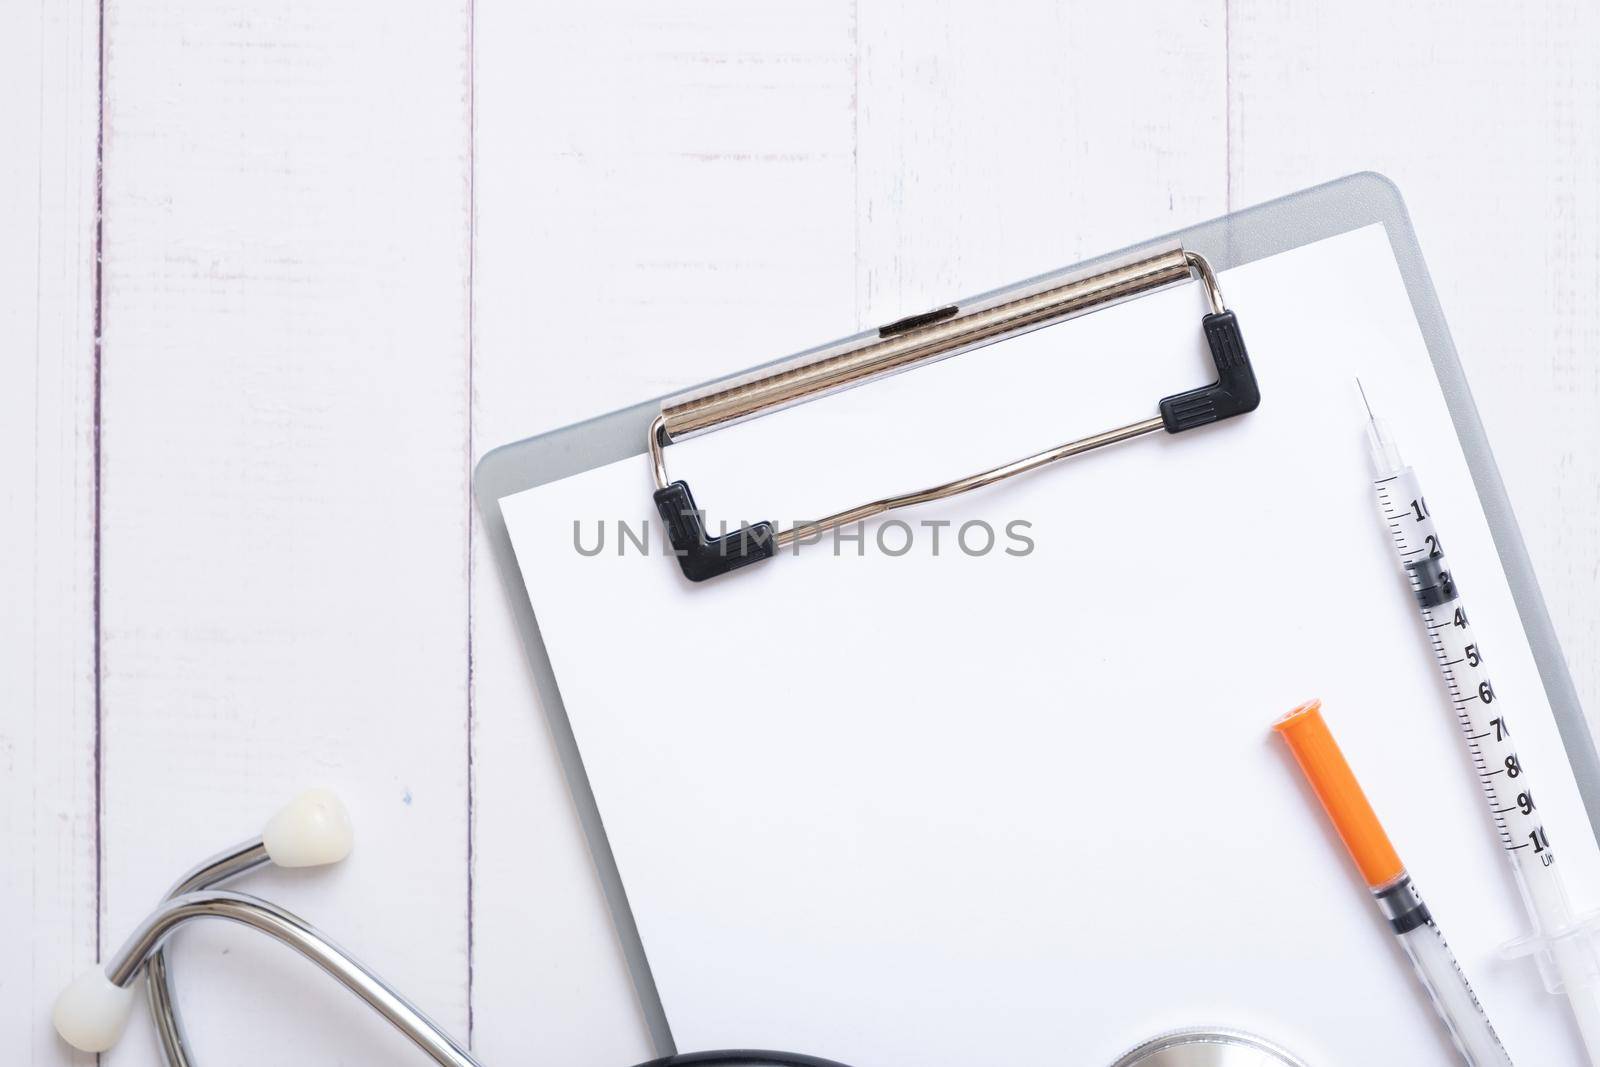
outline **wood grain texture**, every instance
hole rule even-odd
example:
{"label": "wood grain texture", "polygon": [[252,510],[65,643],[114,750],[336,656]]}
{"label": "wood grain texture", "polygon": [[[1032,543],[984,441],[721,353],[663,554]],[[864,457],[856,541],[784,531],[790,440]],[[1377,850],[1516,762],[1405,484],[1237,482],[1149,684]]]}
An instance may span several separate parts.
{"label": "wood grain texture", "polygon": [[1040,4],[980,7],[958,3],[872,0],[860,4],[857,155],[858,297],[866,323],[884,321],[1068,264],[1216,214],[1224,210],[1225,47],[1221,9],[1171,2],[1146,5]]}
{"label": "wood grain texture", "polygon": [[[302,787],[327,784],[344,796],[356,823],[356,853],[337,870],[270,873],[247,883],[321,924],[452,1030],[464,1032],[467,1013],[467,480],[469,88],[466,3],[350,3],[277,6],[199,0],[158,5],[112,2],[106,10],[102,441],[103,911],[108,945],[124,937],[177,875],[202,856],[258,831],[268,815]],[[239,928],[195,927],[176,942],[175,966],[199,1055],[236,1065],[306,1062],[380,1065],[414,1054],[378,1018],[301,961]],[[111,1062],[158,1063],[143,1012]]]}
{"label": "wood grain texture", "polygon": [[[682,9],[628,0],[577,7],[480,2],[477,8],[477,251],[475,277],[475,451],[703,380],[851,328],[854,318],[853,26],[851,5],[790,2],[753,6],[723,0]],[[608,1067],[649,1058],[647,1036],[515,635],[494,563],[479,542],[474,567],[476,762],[474,1042],[488,1064],[526,1060],[530,1044],[552,1062]]]}
{"label": "wood grain texture", "polygon": [[1595,250],[1600,217],[1600,65],[1600,9],[1572,2],[1519,8],[1489,3],[1288,5],[1269,0],[1231,0],[1229,80],[1231,205],[1244,206],[1355,170],[1375,169],[1394,179],[1406,197],[1429,267],[1590,722],[1600,713],[1600,662],[1590,653],[1600,642],[1600,397],[1600,257]]}
{"label": "wood grain texture", "polygon": [[[1387,172],[1405,192],[1574,674],[1593,716],[1600,707],[1600,668],[1586,652],[1600,637],[1600,282],[1599,13],[1573,0],[1527,9],[1434,0],[1406,7],[1223,0],[1208,4],[1029,3],[987,8],[898,0],[660,5],[614,0],[578,7],[502,0],[271,6],[17,1],[0,36],[7,158],[0,209],[0,435],[5,512],[3,680],[13,705],[0,717],[0,846],[31,859],[0,871],[0,1061],[40,1065],[73,1063],[44,1020],[55,986],[121,937],[183,866],[249,832],[295,788],[322,781],[347,794],[359,831],[349,869],[252,880],[328,929],[478,1048],[487,1063],[623,1064],[647,1055],[645,1034],[492,566],[472,531],[466,474],[488,448],[1357,169]],[[227,1062],[381,1063],[413,1057],[362,1010],[278,950],[214,929],[183,938],[177,963],[203,1055],[243,1039]],[[101,11],[105,17],[103,359],[94,363],[94,223]],[[157,1062],[143,1021],[110,1063]]]}
{"label": "wood grain texture", "polygon": [[97,13],[93,3],[14,3],[0,40],[0,143],[7,146],[0,178],[0,397],[0,691],[0,851],[0,1063],[88,1064],[93,1057],[68,1055],[49,1026],[49,1009],[60,987],[94,962],[96,949],[95,488],[94,204],[99,65]]}

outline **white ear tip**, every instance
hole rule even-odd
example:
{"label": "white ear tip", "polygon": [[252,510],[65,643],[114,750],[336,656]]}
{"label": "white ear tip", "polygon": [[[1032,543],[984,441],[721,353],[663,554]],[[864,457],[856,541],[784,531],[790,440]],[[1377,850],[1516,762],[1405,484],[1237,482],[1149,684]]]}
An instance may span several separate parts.
{"label": "white ear tip", "polygon": [[353,829],[346,809],[330,790],[318,788],[302,793],[272,817],[262,832],[263,845],[270,859],[281,867],[305,867],[325,865],[343,860],[353,847]]}
{"label": "white ear tip", "polygon": [[96,967],[73,981],[56,999],[52,1014],[52,1020],[57,1031],[64,1041],[80,1051],[95,1053],[110,1050],[121,1037],[134,1003],[134,989],[116,986],[108,979],[100,968]]}

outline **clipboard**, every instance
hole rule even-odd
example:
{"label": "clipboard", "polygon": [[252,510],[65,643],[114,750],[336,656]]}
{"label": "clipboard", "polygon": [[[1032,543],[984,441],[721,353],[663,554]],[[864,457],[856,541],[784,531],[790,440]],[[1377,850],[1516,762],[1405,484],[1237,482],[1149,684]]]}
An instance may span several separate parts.
{"label": "clipboard", "polygon": [[[1150,258],[1153,250],[1178,248],[1197,253],[1218,273],[1375,224],[1386,233],[1479,499],[1593,833],[1600,824],[1600,764],[1520,536],[1399,193],[1385,178],[1361,173],[1071,267],[1069,276],[1091,278]],[[505,497],[626,459],[646,456],[657,437],[652,427],[678,397],[653,399],[583,423],[497,449],[480,461],[474,483],[486,530],[508,593],[539,692],[654,1041],[664,1051],[673,1048],[673,1039],[570,722],[532,604],[529,600],[499,503]],[[716,395],[815,359],[817,352],[760,366],[690,391],[689,396]],[[1061,282],[1061,273],[1039,281],[1044,288]],[[618,617],[616,626],[636,625],[638,621]],[[960,305],[983,305],[984,296]],[[740,574],[715,579],[739,582]]]}

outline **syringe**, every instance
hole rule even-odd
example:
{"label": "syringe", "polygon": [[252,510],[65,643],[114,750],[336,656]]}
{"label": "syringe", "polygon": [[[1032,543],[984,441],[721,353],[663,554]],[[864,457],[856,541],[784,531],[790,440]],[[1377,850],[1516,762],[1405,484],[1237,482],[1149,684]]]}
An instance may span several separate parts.
{"label": "syringe", "polygon": [[1361,389],[1369,420],[1369,443],[1376,476],[1373,482],[1380,513],[1415,597],[1464,740],[1533,929],[1501,949],[1506,958],[1534,955],[1547,991],[1567,994],[1592,1065],[1600,1065],[1600,958],[1593,940],[1599,916],[1575,917],[1536,800],[1530,771],[1516,750],[1512,732],[1515,720],[1488,677],[1484,650],[1473,634],[1467,612],[1417,476],[1403,461],[1385,426],[1374,417]]}
{"label": "syringe", "polygon": [[1322,716],[1320,701],[1309,701],[1272,725],[1288,746],[1368,886],[1380,910],[1405,951],[1467,1067],[1513,1067],[1510,1058],[1377,817]]}

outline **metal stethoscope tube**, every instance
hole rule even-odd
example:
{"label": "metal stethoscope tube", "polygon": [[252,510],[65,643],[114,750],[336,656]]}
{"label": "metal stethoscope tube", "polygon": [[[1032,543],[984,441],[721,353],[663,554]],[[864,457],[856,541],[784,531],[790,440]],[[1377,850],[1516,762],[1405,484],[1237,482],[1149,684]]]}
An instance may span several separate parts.
{"label": "metal stethoscope tube", "polygon": [[[166,1060],[170,1067],[192,1067],[187,1044],[163,940],[148,957],[146,999]],[[271,863],[259,836],[235,848],[219,853],[193,868],[171,888],[163,899],[163,904],[181,896],[213,888],[232,878]]]}
{"label": "metal stethoscope tube", "polygon": [[[366,1003],[441,1067],[482,1067],[474,1057],[393,987],[297,915],[254,896],[218,888],[221,884],[264,865],[317,866],[340,861],[350,850],[348,818],[335,797],[313,790],[280,812],[262,834],[199,864],[173,885],[160,905],[101,966],[79,978],[57,1000],[55,1022],[63,1037],[83,1051],[103,1051],[116,1043],[135,995],[131,987],[142,971],[147,972],[146,997],[168,1067],[195,1067],[175,998],[173,973],[165,950],[171,935],[192,920],[210,918],[230,920],[265,934],[309,960]],[[1141,1046],[1117,1061],[1116,1067],[1301,1067],[1301,1062],[1277,1047],[1233,1030],[1178,1031]],[[639,1067],[841,1067],[838,1063],[798,1054],[749,1050],[727,1050],[671,1055]]]}
{"label": "metal stethoscope tube", "polygon": [[147,966],[146,996],[169,1067],[193,1067],[174,993],[172,972],[163,949],[168,938],[185,922],[208,917],[227,919],[262,932],[302,954],[367,1003],[441,1067],[481,1067],[476,1060],[436,1024],[386,982],[298,916],[251,895],[213,888],[222,882],[270,862],[259,837],[216,856],[195,868],[175,885],[158,909],[147,917],[104,966],[106,977],[115,985],[126,986]]}
{"label": "metal stethoscope tube", "polygon": [[[106,978],[123,987],[147,968],[147,999],[169,1067],[192,1067],[164,950],[165,942],[179,926],[197,918],[218,917],[238,922],[271,936],[311,960],[382,1015],[436,1063],[448,1067],[481,1067],[477,1060],[391,986],[297,916],[258,898],[210,887],[269,862],[258,839],[209,860],[180,881],[158,909],[141,924],[105,966]],[[1195,1030],[1174,1032],[1140,1046],[1116,1062],[1118,1067],[1305,1067],[1288,1052],[1259,1038],[1234,1030]],[[843,1067],[833,1062],[796,1054],[730,1050],[667,1057],[639,1067]]]}
{"label": "metal stethoscope tube", "polygon": [[[168,1067],[195,1067],[176,1000],[173,972],[165,950],[171,936],[182,926],[195,919],[218,918],[233,921],[270,936],[312,962],[368,1004],[440,1067],[482,1067],[478,1060],[392,986],[300,917],[256,896],[215,888],[228,880],[274,862],[259,836],[206,860],[175,883],[161,903],[99,969],[108,984],[125,989],[146,971],[146,998]],[[842,1067],[831,1061],[797,1054],[744,1050],[727,1050],[675,1055],[653,1061],[640,1067]]]}

